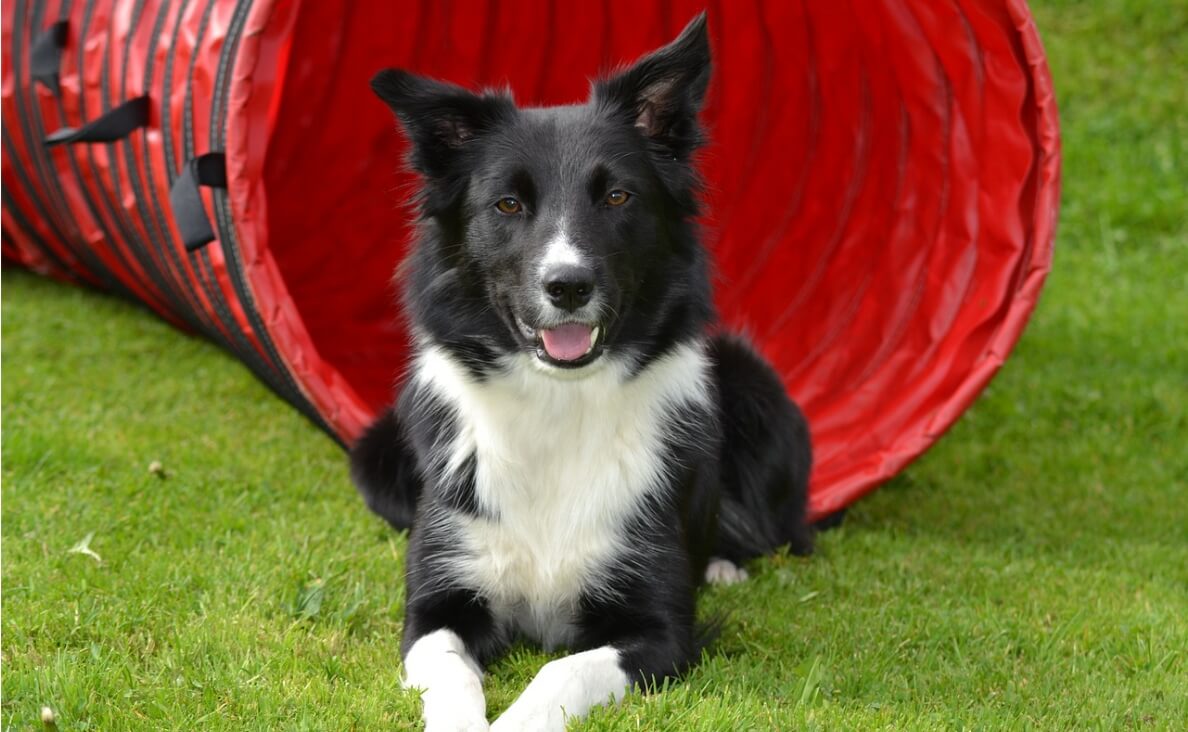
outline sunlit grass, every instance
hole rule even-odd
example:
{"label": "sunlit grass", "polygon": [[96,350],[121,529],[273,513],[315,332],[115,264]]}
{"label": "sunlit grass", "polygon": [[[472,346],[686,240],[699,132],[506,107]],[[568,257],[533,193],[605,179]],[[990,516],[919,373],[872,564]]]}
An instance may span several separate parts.
{"label": "sunlit grass", "polygon": [[[823,536],[812,560],[779,557],[755,563],[746,585],[707,591],[702,607],[729,616],[722,640],[697,671],[667,692],[597,711],[580,729],[742,730],[747,729],[1182,728],[1188,717],[1188,178],[1184,140],[1188,138],[1188,2],[1039,2],[1036,10],[1060,94],[1065,158],[1064,201],[1056,263],[1035,318],[1015,354],[979,403],[931,453],[852,511],[841,529]],[[120,301],[6,270],[3,277],[3,725],[17,730],[37,727],[41,706],[54,709],[61,729],[404,729],[419,715],[418,701],[398,685],[404,540],[368,513],[349,486],[342,451],[221,352]],[[546,657],[520,647],[492,668],[486,683],[492,713],[507,706]]]}

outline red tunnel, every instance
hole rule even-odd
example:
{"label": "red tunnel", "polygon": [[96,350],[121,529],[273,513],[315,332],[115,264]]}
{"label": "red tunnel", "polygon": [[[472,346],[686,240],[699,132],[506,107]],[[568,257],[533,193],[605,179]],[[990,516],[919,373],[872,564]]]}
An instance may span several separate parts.
{"label": "red tunnel", "polygon": [[336,437],[348,443],[390,397],[407,349],[395,306],[392,274],[408,240],[408,200],[415,181],[399,168],[403,144],[386,107],[372,96],[367,79],[381,67],[397,66],[470,86],[509,84],[521,105],[584,100],[589,79],[668,41],[707,2],[716,72],[704,118],[714,140],[702,156],[708,185],[706,235],[716,255],[719,307],[727,324],[751,334],[810,418],[817,457],[811,497],[815,517],[834,512],[867,492],[926,450],[965,410],[1007,357],[1032,310],[1051,260],[1059,187],[1059,139],[1051,81],[1037,33],[1024,0],[926,0],[585,2],[488,1],[114,0],[82,2],[3,0],[3,249],[4,259],[48,275],[121,293],[230,350],[281,395]]}

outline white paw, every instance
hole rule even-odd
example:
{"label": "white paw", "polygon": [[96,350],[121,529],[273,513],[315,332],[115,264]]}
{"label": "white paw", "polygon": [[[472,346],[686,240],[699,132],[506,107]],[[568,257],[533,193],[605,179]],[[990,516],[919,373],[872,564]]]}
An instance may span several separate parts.
{"label": "white paw", "polygon": [[426,732],[489,732],[491,727],[484,719],[480,721],[471,721],[467,722],[459,721],[451,723],[427,723],[425,728]]}
{"label": "white paw", "polygon": [[549,710],[539,709],[529,712],[514,711],[509,709],[491,725],[491,732],[564,732],[565,726],[564,715],[560,713],[550,714]]}
{"label": "white paw", "polygon": [[443,708],[439,703],[430,707],[426,707],[424,716],[425,732],[488,732],[491,728],[485,717],[473,709],[466,709],[464,703],[452,708]]}
{"label": "white paw", "polygon": [[473,722],[441,723],[427,722],[425,728],[425,732],[490,732],[490,725],[485,721],[477,721]]}
{"label": "white paw", "polygon": [[732,585],[743,581],[749,578],[747,571],[743,568],[737,566],[729,560],[720,558],[711,558],[705,573],[705,578],[708,583],[718,585]]}
{"label": "white paw", "polygon": [[479,666],[469,655],[461,638],[450,629],[441,629],[418,638],[404,658],[405,673],[404,688],[421,689],[421,699],[426,732],[488,732],[489,728]]}
{"label": "white paw", "polygon": [[604,646],[555,660],[545,664],[521,695],[492,725],[491,732],[564,732],[567,718],[584,718],[591,707],[609,702],[614,703],[631,689],[631,681],[621,667],[619,652],[611,646]]}

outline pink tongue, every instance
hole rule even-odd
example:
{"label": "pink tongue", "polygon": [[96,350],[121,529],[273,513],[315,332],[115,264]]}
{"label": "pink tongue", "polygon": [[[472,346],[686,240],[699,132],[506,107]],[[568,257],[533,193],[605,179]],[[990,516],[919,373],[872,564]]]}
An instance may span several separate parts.
{"label": "pink tongue", "polygon": [[542,330],[541,334],[544,347],[549,356],[560,361],[571,361],[579,359],[587,353],[591,346],[592,330],[591,326],[580,324],[567,324],[557,328]]}

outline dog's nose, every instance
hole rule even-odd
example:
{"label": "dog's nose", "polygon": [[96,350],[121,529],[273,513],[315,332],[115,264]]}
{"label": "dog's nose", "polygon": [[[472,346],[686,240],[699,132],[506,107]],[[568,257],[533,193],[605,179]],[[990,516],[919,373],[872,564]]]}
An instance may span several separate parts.
{"label": "dog's nose", "polygon": [[543,274],[543,287],[550,302],[555,306],[571,312],[587,304],[593,295],[594,287],[594,272],[588,267],[577,265],[558,265],[550,268]]}

